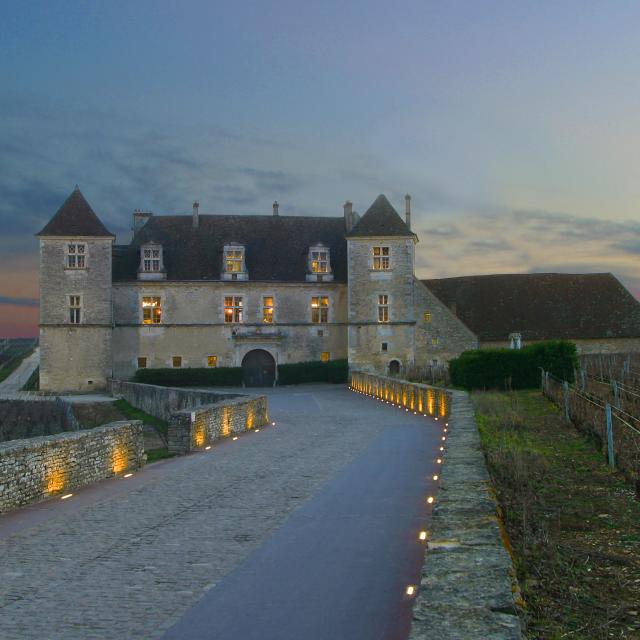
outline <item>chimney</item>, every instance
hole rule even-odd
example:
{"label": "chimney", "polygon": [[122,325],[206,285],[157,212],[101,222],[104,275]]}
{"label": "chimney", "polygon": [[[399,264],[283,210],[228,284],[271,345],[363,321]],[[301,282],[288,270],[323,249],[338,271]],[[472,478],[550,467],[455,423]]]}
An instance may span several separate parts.
{"label": "chimney", "polygon": [[411,197],[409,194],[405,194],[405,212],[406,224],[410,231],[411,229]]}
{"label": "chimney", "polygon": [[279,214],[279,203],[276,201],[274,201],[273,206],[273,216],[278,216]]}
{"label": "chimney", "polygon": [[199,228],[199,202],[196,200],[193,204],[192,223],[192,227],[194,230]]}
{"label": "chimney", "polygon": [[153,214],[150,212],[145,212],[140,209],[135,209],[133,213],[133,219],[132,228],[134,235],[146,224]]}
{"label": "chimney", "polygon": [[359,219],[359,215],[353,211],[352,202],[347,200],[343,206],[346,232],[348,233],[355,225]]}

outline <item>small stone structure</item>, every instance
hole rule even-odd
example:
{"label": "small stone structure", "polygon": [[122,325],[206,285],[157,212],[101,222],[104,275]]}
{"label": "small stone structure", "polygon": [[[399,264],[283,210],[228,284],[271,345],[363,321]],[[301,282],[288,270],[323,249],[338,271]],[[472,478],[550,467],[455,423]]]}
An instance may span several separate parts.
{"label": "small stone structure", "polygon": [[266,396],[250,397],[242,396],[199,407],[193,410],[184,410],[175,412],[171,417],[168,432],[168,448],[170,453],[182,454],[208,446],[217,440],[260,427],[268,422],[267,405],[267,400]]}
{"label": "small stone structure", "polygon": [[143,444],[142,423],[138,421],[120,421],[92,429],[12,441],[0,444],[0,513],[34,502],[67,492],[75,488],[142,467],[145,461]]}
{"label": "small stone structure", "polygon": [[451,391],[391,378],[386,378],[359,372],[351,372],[351,387],[355,390],[414,411],[438,417],[448,416],[450,426],[437,500],[433,511],[421,580],[413,611],[413,623],[409,640],[477,638],[496,640],[513,640],[521,638],[520,624],[514,602],[514,594],[517,590],[511,559],[502,541],[496,503],[492,495],[490,478],[485,463],[472,405],[467,392]]}
{"label": "small stone structure", "polygon": [[169,422],[168,435],[168,449],[170,453],[183,454],[205,447],[222,438],[263,426],[268,422],[268,405],[266,396],[253,396],[204,390],[204,391],[135,383],[113,380],[111,386],[113,395],[122,397],[134,406],[150,414]]}

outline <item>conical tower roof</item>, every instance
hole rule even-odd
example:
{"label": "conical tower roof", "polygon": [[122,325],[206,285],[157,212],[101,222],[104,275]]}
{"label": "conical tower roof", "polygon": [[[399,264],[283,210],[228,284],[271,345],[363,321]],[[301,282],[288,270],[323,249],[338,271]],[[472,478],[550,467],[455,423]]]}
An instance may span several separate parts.
{"label": "conical tower roof", "polygon": [[358,222],[346,236],[347,238],[360,237],[395,236],[410,237],[414,235],[386,197],[382,193],[376,199]]}
{"label": "conical tower roof", "polygon": [[79,236],[102,237],[116,237],[109,232],[92,209],[77,185],[73,191],[51,219],[37,235],[42,236]]}

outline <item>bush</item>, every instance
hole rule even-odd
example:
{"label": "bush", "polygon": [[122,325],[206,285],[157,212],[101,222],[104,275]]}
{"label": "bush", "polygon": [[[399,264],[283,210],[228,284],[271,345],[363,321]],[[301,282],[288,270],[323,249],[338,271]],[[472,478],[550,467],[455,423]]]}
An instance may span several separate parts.
{"label": "bush", "polygon": [[520,350],[504,349],[492,349],[468,351],[449,363],[452,384],[467,389],[502,389],[506,388],[517,389],[536,388],[540,383],[540,368],[572,383],[577,362],[577,354],[575,344],[567,341],[549,341],[528,346]]}
{"label": "bush", "polygon": [[221,367],[219,368],[168,368],[138,369],[134,376],[134,381],[139,383],[178,387],[203,386],[242,386],[243,376],[242,367]]}
{"label": "bush", "polygon": [[314,382],[320,382],[343,383],[347,381],[348,375],[348,365],[347,360],[336,360],[327,362],[317,361],[312,361],[289,364],[278,365],[278,385],[298,384]]}

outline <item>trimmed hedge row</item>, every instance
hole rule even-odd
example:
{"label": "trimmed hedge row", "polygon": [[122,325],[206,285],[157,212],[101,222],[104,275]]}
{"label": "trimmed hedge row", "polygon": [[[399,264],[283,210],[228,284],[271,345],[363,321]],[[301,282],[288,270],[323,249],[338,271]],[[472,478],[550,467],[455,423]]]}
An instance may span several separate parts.
{"label": "trimmed hedge row", "polygon": [[150,368],[138,369],[134,376],[134,382],[164,386],[182,387],[199,386],[242,386],[243,374],[241,367],[218,367],[216,368]]}
{"label": "trimmed hedge row", "polygon": [[564,380],[573,382],[575,370],[578,366],[576,345],[572,342],[559,340],[539,343],[527,346],[520,350],[504,349],[484,349],[465,352],[449,363],[449,368],[452,384],[467,389],[500,389],[509,388],[514,389],[537,388],[540,383],[541,368]]}
{"label": "trimmed hedge row", "polygon": [[318,361],[312,361],[290,364],[278,365],[278,385],[298,384],[313,382],[345,383],[348,379],[348,363],[346,359],[343,360],[334,360],[326,362]]}
{"label": "trimmed hedge row", "polygon": [[[134,376],[134,381],[139,383],[179,387],[204,386],[241,386],[243,381],[243,372],[241,367],[221,367],[217,368],[150,368],[138,369]],[[348,379],[348,363],[346,359],[325,362],[315,361],[278,365],[278,385],[298,384],[312,382],[346,383]]]}

